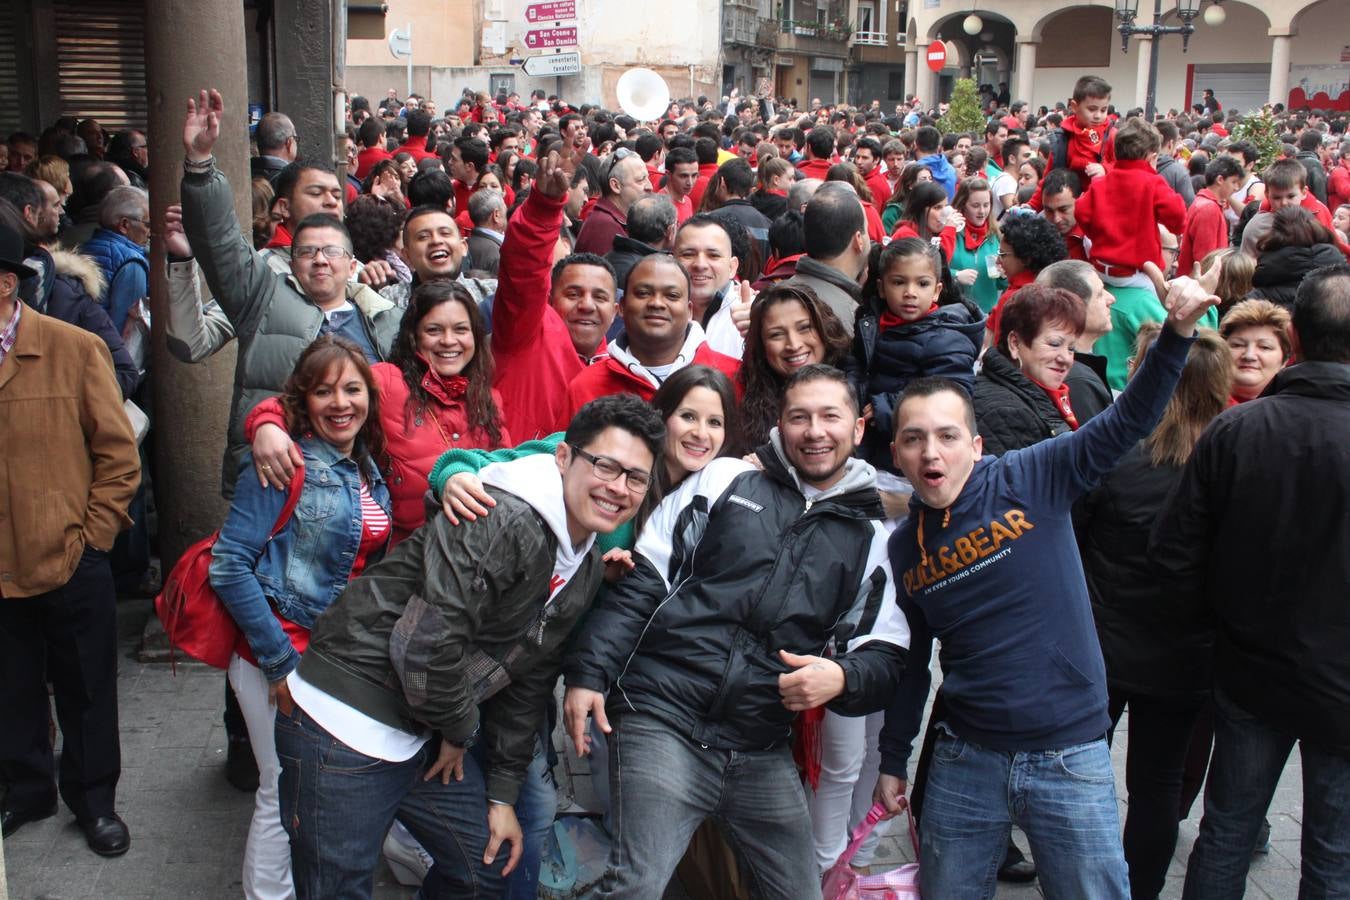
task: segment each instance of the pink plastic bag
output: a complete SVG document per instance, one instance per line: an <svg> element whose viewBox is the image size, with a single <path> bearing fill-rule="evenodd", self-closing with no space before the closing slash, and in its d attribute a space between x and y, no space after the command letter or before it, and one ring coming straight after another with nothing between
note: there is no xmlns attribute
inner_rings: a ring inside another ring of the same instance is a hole
<svg viewBox="0 0 1350 900"><path fill-rule="evenodd" d="M864 820L854 831L848 846L836 862L824 875L822 881L822 900L919 900L919 866L914 862L880 874L862 875L852 870L849 864L863 842L885 814L885 805L878 803L873 806ZM917 859L919 852L919 844L912 815L907 806L906 811L911 839Z"/></svg>

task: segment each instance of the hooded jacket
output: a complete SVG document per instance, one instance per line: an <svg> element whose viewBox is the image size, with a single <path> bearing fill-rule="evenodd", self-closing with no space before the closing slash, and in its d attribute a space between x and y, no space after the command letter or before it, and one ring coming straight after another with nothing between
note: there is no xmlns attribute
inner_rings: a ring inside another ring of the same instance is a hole
<svg viewBox="0 0 1350 900"><path fill-rule="evenodd" d="M262 400L279 393L301 352L318 336L325 321L325 313L306 296L294 277L279 277L244 238L233 209L233 195L225 176L214 168L205 174L185 173L181 185L184 230L215 299L233 327L239 342L227 446L222 475L223 494L230 496L247 443L244 438L245 415ZM347 297L357 309L356 326L363 329L378 357L385 360L397 334L402 310L363 284L347 283Z"/></svg>
<svg viewBox="0 0 1350 900"><path fill-rule="evenodd" d="M1302 362L1278 373L1262 397L1227 410L1205 430L1154 528L1148 555L1167 590L1167 611L1186 624L1210 624L1215 630L1214 682L1241 707L1269 727L1338 754L1350 753L1350 655L1346 654L1345 635L1350 632L1350 609L1346 597L1350 512L1350 363Z"/></svg>
<svg viewBox="0 0 1350 900"><path fill-rule="evenodd" d="M874 466L890 470L894 468L889 447L894 433L893 417L901 393L910 382L920 377L939 376L950 378L972 393L975 381L974 365L983 342L986 319L974 303L965 299L941 307L917 321L884 329L879 324L884 302L877 298L870 313L857 321L851 352L844 360L843 368L862 405L872 404L873 415L866 429L861 456Z"/></svg>
<svg viewBox="0 0 1350 900"><path fill-rule="evenodd" d="M647 401L651 400L662 381L639 362L628 348L627 334L610 343L608 357L581 371L568 385L564 405L554 430L565 431L572 418L583 405L596 398L621 393L632 393ZM735 383L740 361L708 347L703 329L697 322L691 322L687 328L685 340L679 353L674 371L689 365L706 365L721 370Z"/></svg>
<svg viewBox="0 0 1350 900"><path fill-rule="evenodd" d="M1316 244L1310 247L1288 246L1261 253L1253 277L1253 289L1249 297L1271 300L1292 311L1298 287L1304 277L1315 269L1344 263L1345 259L1340 250L1330 244Z"/></svg>
<svg viewBox="0 0 1350 900"><path fill-rule="evenodd" d="M918 164L928 168L932 174L934 181L939 184L946 190L949 202L954 199L957 180L957 173L943 153L939 152L916 160Z"/></svg>
<svg viewBox="0 0 1350 900"><path fill-rule="evenodd" d="M607 709L614 718L631 711L652 715L690 740L718 749L761 750L780 746L788 739L795 714L783 706L777 678L790 671L778 652L832 656L845 672L846 689L828 707L848 716L884 708L899 681L909 633L893 602L893 585L886 568L882 511L871 465L850 458L842 480L822 493L809 492L786 461L776 430L757 452L763 472L740 459L720 458L682 482L649 519L634 551L636 569L606 593L588 619L564 668L567 684L608 693Z"/></svg>
<svg viewBox="0 0 1350 900"><path fill-rule="evenodd" d="M604 570L592 539L574 548L568 535L561 479L553 456L537 455L485 468L480 476L496 504L491 515L454 525L438 514L353 583L314 623L310 643L297 669L304 681L381 723L411 733L433 728L452 741L465 741L480 725L487 754L488 798L513 804L533 754L534 744L570 632L589 607ZM550 591L556 574L562 585Z"/></svg>
<svg viewBox="0 0 1350 900"><path fill-rule="evenodd" d="M929 508L916 492L907 517L892 534L889 547L899 600L917 642L935 637L942 641L943 692L947 700L946 723L958 737L989 749L1013 752L1061 749L1103 737L1108 727L1106 677L1070 515L1072 504L1112 469L1126 452L1153 429L1172 395L1191 344L1166 328L1123 393L1111 408L1071 434L995 458L978 458L956 500L946 509ZM905 778L909 743L896 738L902 724L914 717L907 704L924 701L901 692L888 712L880 740L882 772Z"/></svg>

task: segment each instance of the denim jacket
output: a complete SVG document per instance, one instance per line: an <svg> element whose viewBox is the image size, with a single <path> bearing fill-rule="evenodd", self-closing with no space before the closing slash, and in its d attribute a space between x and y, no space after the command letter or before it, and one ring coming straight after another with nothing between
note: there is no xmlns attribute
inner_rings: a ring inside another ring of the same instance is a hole
<svg viewBox="0 0 1350 900"><path fill-rule="evenodd" d="M209 580L237 623L267 679L274 682L286 676L298 664L299 656L270 609L273 605L284 619L308 628L347 585L361 539L360 482L357 464L321 439L306 437L298 442L305 458L304 484L293 516L271 541L268 534L285 505L287 492L258 486L251 453L245 453L231 508L212 551ZM376 466L368 462L366 475L371 496L387 513L390 509L389 491Z"/></svg>

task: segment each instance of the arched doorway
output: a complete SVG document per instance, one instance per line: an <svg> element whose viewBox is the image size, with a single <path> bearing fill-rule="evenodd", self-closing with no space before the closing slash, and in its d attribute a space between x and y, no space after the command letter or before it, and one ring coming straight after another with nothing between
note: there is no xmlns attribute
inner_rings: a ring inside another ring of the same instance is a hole
<svg viewBox="0 0 1350 900"><path fill-rule="evenodd" d="M929 40L941 40L949 44L948 67L938 74L937 96L944 98L950 96L955 77L968 77L996 92L1000 82L1010 82L1011 65L1016 27L1012 21L1000 14L984 9L969 9L959 11L939 19L930 27ZM978 16L982 26L975 34L968 34L964 28L967 18L973 15Z"/></svg>

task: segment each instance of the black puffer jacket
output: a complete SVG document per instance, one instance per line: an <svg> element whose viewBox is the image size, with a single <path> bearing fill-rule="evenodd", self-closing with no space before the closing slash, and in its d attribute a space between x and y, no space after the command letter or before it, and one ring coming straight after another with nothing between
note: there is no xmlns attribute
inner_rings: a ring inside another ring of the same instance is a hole
<svg viewBox="0 0 1350 900"><path fill-rule="evenodd" d="M880 329L881 301L874 301L874 309L856 322L851 353L845 359L843 368L862 405L872 404L874 414L868 424L860 455L874 466L893 469L889 447L894 431L893 416L900 394L911 381L924 376L942 376L961 384L969 393L974 391L974 365L984 337L985 317L976 304L965 298L957 302L945 305L915 322L886 329Z"/></svg>
<svg viewBox="0 0 1350 900"><path fill-rule="evenodd" d="M882 511L871 467L852 458L841 483L809 500L772 443L758 451L762 472L737 459L719 459L689 478L665 500L645 526L635 551L636 569L608 591L587 620L564 671L568 686L608 692L607 707L612 719L629 712L649 713L696 742L720 749L769 749L787 741L795 714L783 706L777 678L790 671L778 651L815 655L833 651L846 676L845 692L828 706L841 714L856 715L885 708L898 682L908 641L908 626L895 603L893 582L884 575L886 533L879 523Z"/></svg>
<svg viewBox="0 0 1350 900"><path fill-rule="evenodd" d="M1012 450L1020 449L1071 430L1045 392L1024 375L1017 366L996 348L990 348L983 357L982 369L975 382L974 401L978 430L983 439L983 452L997 456Z"/></svg>
<svg viewBox="0 0 1350 900"><path fill-rule="evenodd" d="M1345 256L1332 244L1316 244L1310 247L1289 246L1261 253L1253 277L1253 289L1249 297L1266 299L1279 304L1292 311L1297 289L1305 276L1317 268L1345 263Z"/></svg>
<svg viewBox="0 0 1350 900"><path fill-rule="evenodd" d="M1075 528L1111 693L1167 697L1204 696L1212 685L1213 628L1207 624L1180 621L1170 612L1171 596L1165 584L1158 580L1156 562L1148 552L1148 539L1169 494L1180 478L1181 467L1169 465L1154 466L1144 442L1139 442L1098 486L1075 506Z"/></svg>

